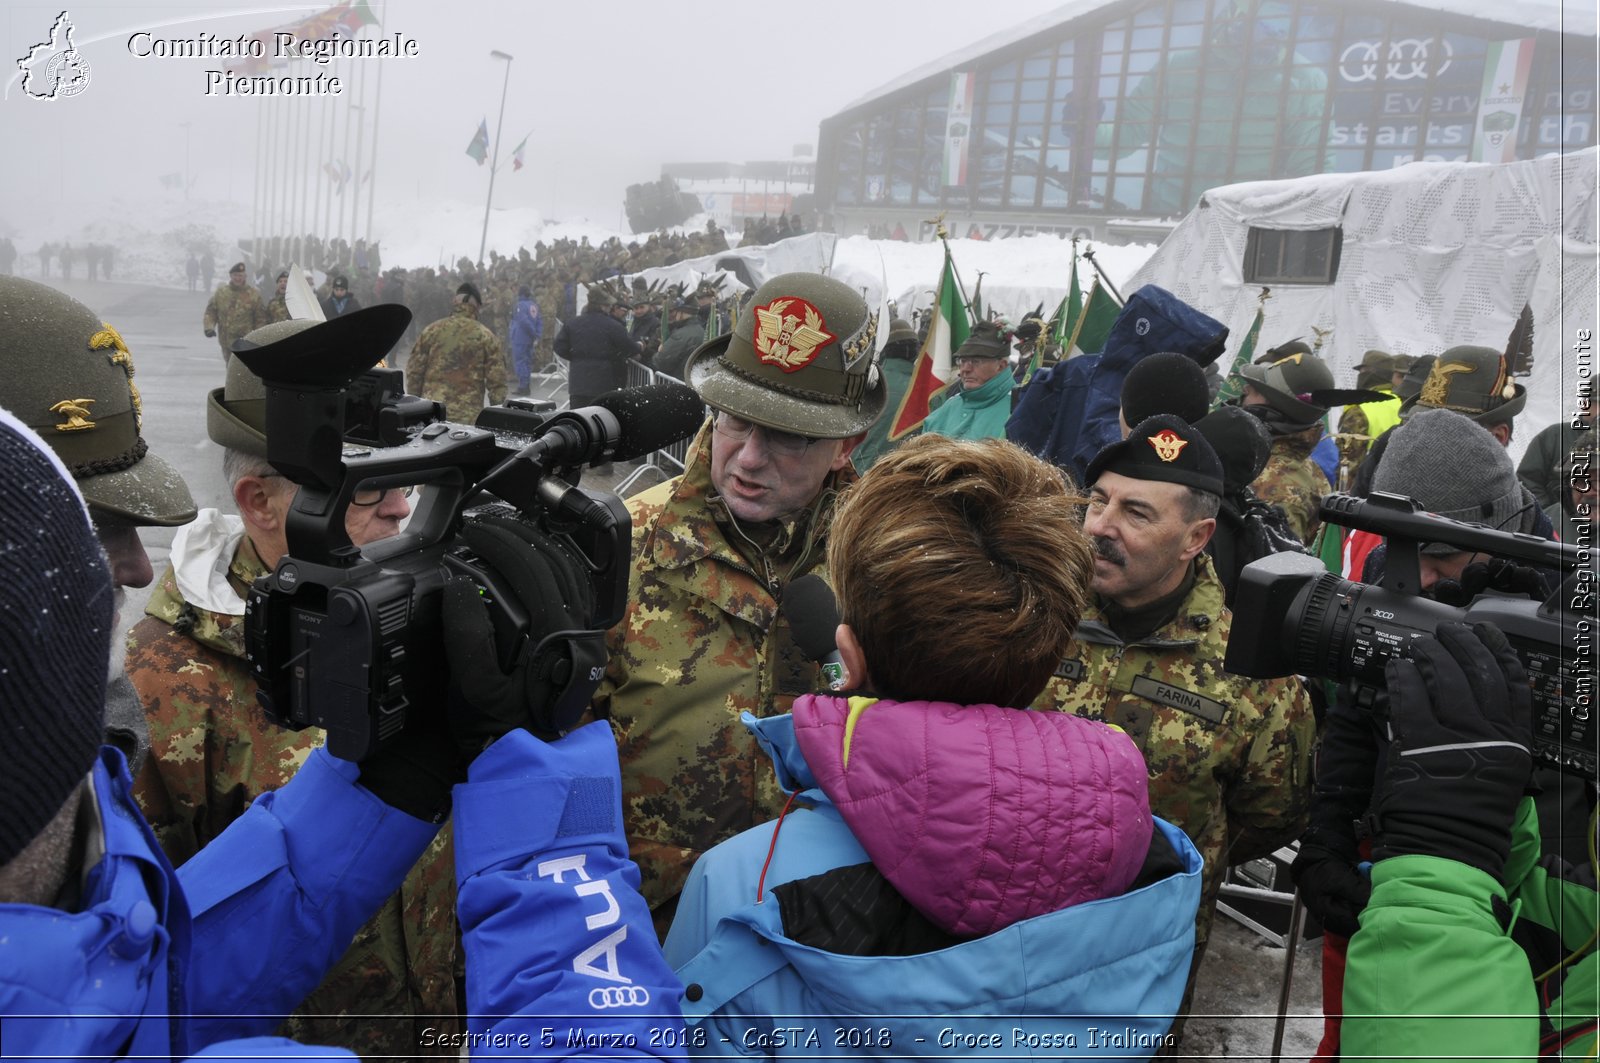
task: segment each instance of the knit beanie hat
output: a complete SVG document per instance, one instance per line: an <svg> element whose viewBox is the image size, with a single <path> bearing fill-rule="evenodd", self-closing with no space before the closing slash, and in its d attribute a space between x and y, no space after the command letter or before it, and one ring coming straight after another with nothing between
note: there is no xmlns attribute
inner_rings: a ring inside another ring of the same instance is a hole
<svg viewBox="0 0 1600 1063"><path fill-rule="evenodd" d="M0 409L0 518L0 865L8 862L24 849L52 819L91 768L101 741L114 601L109 569L80 493L54 451L10 413Z"/></svg>
<svg viewBox="0 0 1600 1063"><path fill-rule="evenodd" d="M1125 377L1120 397L1123 419L1130 426L1136 425L1150 417L1162 414L1172 414L1192 424L1207 414L1210 396L1204 369L1188 356L1174 352L1157 352L1140 359Z"/></svg>
<svg viewBox="0 0 1600 1063"><path fill-rule="evenodd" d="M1449 410L1420 408L1392 432L1371 489L1413 498L1432 514L1467 522L1480 523L1499 530L1521 531L1515 518L1524 507L1523 491L1508 453L1488 430L1461 414ZM1422 552L1439 555L1459 552L1456 547L1445 544L1429 544Z"/></svg>

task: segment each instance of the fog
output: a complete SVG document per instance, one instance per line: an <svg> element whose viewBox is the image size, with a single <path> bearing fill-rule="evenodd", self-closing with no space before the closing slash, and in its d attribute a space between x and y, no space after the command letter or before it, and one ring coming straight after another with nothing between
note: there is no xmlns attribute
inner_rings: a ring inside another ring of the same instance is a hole
<svg viewBox="0 0 1600 1063"><path fill-rule="evenodd" d="M915 5L813 0L801 5L521 2L370 1L381 23L362 35L414 42L415 56L316 63L306 59L261 74L339 76L343 94L270 98L223 94L208 70L226 70L236 58L147 55L162 41L228 39L280 28L328 9L326 5L73 3L66 9L90 80L79 94L45 101L27 96L16 61L48 38L62 5L7 2L0 14L0 51L6 60L0 128L7 164L0 173L0 233L23 240L78 238L74 222L148 213L212 220L229 239L248 232L253 191L268 166L285 167L282 150L258 151L276 122L306 122L319 159L353 160L360 115L370 114L362 151L369 156L377 122L376 168L355 206L363 231L368 188L376 187L376 238L436 209L449 211L466 231L460 241L474 253L491 166L476 164L465 150L483 119L493 140L504 83L506 99L494 193L496 212L530 211L549 219L587 219L598 227L626 231L621 206L626 185L658 177L663 162L783 159L801 144L815 146L819 121L907 70L1060 6L1060 0L1012 0L984 6L982 26L963 0L925 0ZM513 172L509 153L527 135L526 165Z"/></svg>

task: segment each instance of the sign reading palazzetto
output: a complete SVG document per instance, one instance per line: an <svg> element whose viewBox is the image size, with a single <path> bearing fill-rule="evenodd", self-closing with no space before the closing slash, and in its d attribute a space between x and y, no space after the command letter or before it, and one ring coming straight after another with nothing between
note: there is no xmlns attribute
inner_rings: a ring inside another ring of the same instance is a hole
<svg viewBox="0 0 1600 1063"><path fill-rule="evenodd" d="M229 60L226 69L205 69L205 96L295 96L342 95L345 80L328 70L296 74L289 65L307 62L326 68L337 59L411 58L421 54L417 38L398 32L375 38L360 38L344 35L305 38L287 29L273 32L229 37L206 32L184 37L160 37L148 31L135 32L127 39L127 51L136 58Z"/></svg>

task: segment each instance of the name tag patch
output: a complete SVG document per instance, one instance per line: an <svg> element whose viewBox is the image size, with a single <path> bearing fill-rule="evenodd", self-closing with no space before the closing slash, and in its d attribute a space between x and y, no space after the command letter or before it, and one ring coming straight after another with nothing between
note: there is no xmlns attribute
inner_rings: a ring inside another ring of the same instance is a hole
<svg viewBox="0 0 1600 1063"><path fill-rule="evenodd" d="M1078 680L1082 678L1084 671L1084 667L1082 661L1075 659L1063 659L1054 672L1055 677L1071 680Z"/></svg>
<svg viewBox="0 0 1600 1063"><path fill-rule="evenodd" d="M1198 716L1214 724L1222 724L1228 708L1220 702L1146 676L1137 676L1131 682L1131 692L1155 702Z"/></svg>

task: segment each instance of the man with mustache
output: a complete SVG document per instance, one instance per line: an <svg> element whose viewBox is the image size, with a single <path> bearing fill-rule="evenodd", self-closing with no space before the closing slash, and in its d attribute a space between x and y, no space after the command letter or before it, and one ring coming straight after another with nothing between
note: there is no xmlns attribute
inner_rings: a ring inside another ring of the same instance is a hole
<svg viewBox="0 0 1600 1063"><path fill-rule="evenodd" d="M1305 823L1314 722L1309 697L1298 679L1253 680L1224 673L1223 663L1231 621L1223 588L1204 549L1214 530L1223 488L1222 464L1202 434L1179 417L1158 414L1139 423L1124 440L1105 447L1088 466L1089 503L1083 526L1094 547L1093 602L1085 611L1057 675L1032 707L1070 712L1117 725L1129 734L1144 755L1149 772L1151 810L1185 830L1205 859L1195 956L1182 1010L1188 1009L1225 867L1266 855L1294 838ZM1181 1037L1181 1015L1172 1032Z"/></svg>

